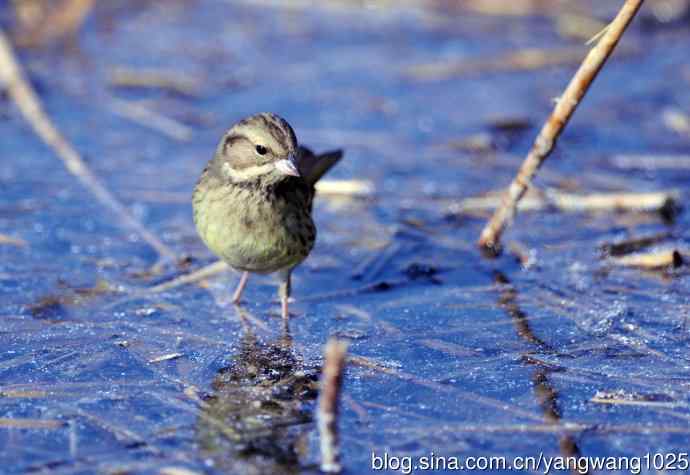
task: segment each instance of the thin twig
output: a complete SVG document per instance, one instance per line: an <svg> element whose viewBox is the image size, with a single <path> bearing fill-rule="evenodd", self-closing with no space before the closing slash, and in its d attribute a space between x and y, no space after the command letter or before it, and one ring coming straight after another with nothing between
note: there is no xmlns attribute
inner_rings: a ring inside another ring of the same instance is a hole
<svg viewBox="0 0 690 475"><path fill-rule="evenodd" d="M152 358L148 360L148 363L157 363L165 361L167 361L179 358L185 355L183 353L175 352L176 353L171 353L162 355Z"/></svg>
<svg viewBox="0 0 690 475"><path fill-rule="evenodd" d="M181 142L189 141L192 137L194 132L193 129L169 117L163 115L150 108L147 107L140 103L118 99L113 99L111 103L111 110L118 115L128 119L141 126L160 132L168 137Z"/></svg>
<svg viewBox="0 0 690 475"><path fill-rule="evenodd" d="M160 475L202 475L201 472L192 470L184 467L179 467L171 466L169 467L162 467L160 470Z"/></svg>
<svg viewBox="0 0 690 475"><path fill-rule="evenodd" d="M618 257L640 251L650 246L654 245L671 238L673 234L669 232L663 232L654 234L629 238L613 242L608 242L601 245L600 250L605 256Z"/></svg>
<svg viewBox="0 0 690 475"><path fill-rule="evenodd" d="M338 431L337 425L343 373L346 361L347 343L331 338L326 345L325 352L325 360L321 380L321 391L319 399L317 418L320 443L321 459L321 471L328 473L339 473L342 469L340 461L340 453Z"/></svg>
<svg viewBox="0 0 690 475"><path fill-rule="evenodd" d="M648 269L676 268L683 265L684 261L683 255L677 249L667 249L646 253L642 253L623 256L609 259L610 262L619 266Z"/></svg>
<svg viewBox="0 0 690 475"><path fill-rule="evenodd" d="M117 440L123 443L140 445L143 448L154 453L160 453L161 450L147 442L145 437L137 433L126 427L119 425L79 408L68 408L67 405L62 405L63 409L67 414L74 415L89 421L95 425L108 432Z"/></svg>
<svg viewBox="0 0 690 475"><path fill-rule="evenodd" d="M595 396L589 400L594 403L612 405L623 405L645 407L668 408L687 407L687 405L682 403L676 402L653 401L635 400L630 400L622 398L601 398Z"/></svg>
<svg viewBox="0 0 690 475"><path fill-rule="evenodd" d="M489 254L500 254L500 241L501 235L515 214L517 205L527 190L538 169L550 154L564 128L593 81L614 49L625 30L643 3L643 0L626 0L620 11L596 46L591 50L571 80L562 96L558 101L551 115L543 126L517 175L509 187L502 205L494 214L483 230L478 243L480 247Z"/></svg>
<svg viewBox="0 0 690 475"><path fill-rule="evenodd" d="M27 241L23 240L24 239L14 237L0 233L0 245L12 245L18 247L27 247L28 245Z"/></svg>
<svg viewBox="0 0 690 475"><path fill-rule="evenodd" d="M686 426L664 426L648 424L594 424L564 421L558 424L506 424L502 425L490 424L444 424L435 428L436 435L447 433L459 434L474 433L486 434L505 433L519 434L524 433L579 433L600 434L690 434L690 428ZM399 428L397 432L403 432Z"/></svg>
<svg viewBox="0 0 690 475"><path fill-rule="evenodd" d="M148 69L131 69L124 67L116 67L109 73L109 84L115 87L130 88L162 89L188 96L199 96L202 89L203 81L199 78L185 76L174 70Z"/></svg>
<svg viewBox="0 0 690 475"><path fill-rule="evenodd" d="M174 279L157 285L144 290L145 293L158 293L170 290L177 287L193 283L205 279L214 275L225 271L229 269L228 265L223 261L214 261L214 262L190 273L182 275Z"/></svg>
<svg viewBox="0 0 690 475"><path fill-rule="evenodd" d="M406 69L404 74L418 81L439 81L454 77L509 71L532 71L548 67L561 66L575 64L581 59L581 49L569 47L562 49L548 49L526 48L493 58L472 60L465 59L454 62L444 61L414 65Z"/></svg>
<svg viewBox="0 0 690 475"><path fill-rule="evenodd" d="M667 212L679 207L679 194L676 190L653 192L625 193L619 192L580 194L567 193L549 189L542 193L528 191L516 207L520 211L541 211L549 208L564 212L630 211L635 212ZM485 196L467 198L449 206L449 213L458 214L496 209L502 206L503 202L499 194L491 192Z"/></svg>
<svg viewBox="0 0 690 475"><path fill-rule="evenodd" d="M652 171L671 170L690 170L690 154L672 155L664 155L644 154L638 155L628 154L614 155L609 161L613 166L625 170L648 170Z"/></svg>
<svg viewBox="0 0 690 475"><path fill-rule="evenodd" d="M248 324L251 323L257 327L265 332L270 332L271 328L265 323L259 319L250 312L238 304L234 304L234 308L238 319L243 326L246 331L252 331Z"/></svg>
<svg viewBox="0 0 690 475"><path fill-rule="evenodd" d="M43 430L52 429L58 429L65 426L66 422L61 420L47 419L14 418L0 418L0 428L25 429L39 429Z"/></svg>
<svg viewBox="0 0 690 475"><path fill-rule="evenodd" d="M172 261L176 260L176 254L156 236L146 229L114 196L88 167L79 154L58 130L44 111L37 95L28 82L17 60L12 47L4 32L0 28L0 87L4 87L34 131L56 154L63 162L68 171L74 175L97 199L100 203L112 210L118 217L122 224L142 237L159 255Z"/></svg>
<svg viewBox="0 0 690 475"><path fill-rule="evenodd" d="M372 182L367 180L358 180L356 179L350 180L325 179L317 182L315 187L320 196L322 195L358 197L366 197L372 195L374 192L374 186Z"/></svg>

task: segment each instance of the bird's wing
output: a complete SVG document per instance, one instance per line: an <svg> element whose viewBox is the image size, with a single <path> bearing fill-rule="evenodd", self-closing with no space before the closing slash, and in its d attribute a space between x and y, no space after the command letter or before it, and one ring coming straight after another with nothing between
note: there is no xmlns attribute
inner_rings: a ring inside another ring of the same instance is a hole
<svg viewBox="0 0 690 475"><path fill-rule="evenodd" d="M312 186L341 159L343 155L343 150L337 150L329 151L322 154L316 155L306 147L300 146L298 151L299 157L298 162L298 166L301 176Z"/></svg>

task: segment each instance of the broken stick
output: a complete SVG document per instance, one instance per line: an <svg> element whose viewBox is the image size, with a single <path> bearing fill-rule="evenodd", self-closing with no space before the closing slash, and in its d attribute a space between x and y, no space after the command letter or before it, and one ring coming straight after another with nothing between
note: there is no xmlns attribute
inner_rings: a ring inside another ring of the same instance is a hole
<svg viewBox="0 0 690 475"><path fill-rule="evenodd" d="M174 262L176 258L175 253L156 236L144 227L114 196L91 170L79 154L57 129L43 109L37 95L26 79L23 71L17 60L10 42L4 32L0 28L0 88L5 88L7 92L25 118L42 141L51 148L62 161L67 170L79 180L96 198L99 202L114 212L122 224L139 235L158 253L159 257L168 259Z"/></svg>
<svg viewBox="0 0 690 475"><path fill-rule="evenodd" d="M538 169L551 153L560 135L593 81L614 49L625 30L643 3L643 0L626 0L615 19L611 22L606 32L595 46L590 51L573 77L534 142L518 173L506 192L502 205L495 213L482 231L478 244L482 250L489 255L496 255L500 253L500 239L504 230L515 214L517 205L529 187L532 180Z"/></svg>
<svg viewBox="0 0 690 475"><path fill-rule="evenodd" d="M332 337L325 346L325 359L321 379L321 386L318 407L317 419L320 443L321 459L321 471L327 473L339 473L342 469L340 461L340 450L337 424L339 404L343 373L346 361L347 343Z"/></svg>

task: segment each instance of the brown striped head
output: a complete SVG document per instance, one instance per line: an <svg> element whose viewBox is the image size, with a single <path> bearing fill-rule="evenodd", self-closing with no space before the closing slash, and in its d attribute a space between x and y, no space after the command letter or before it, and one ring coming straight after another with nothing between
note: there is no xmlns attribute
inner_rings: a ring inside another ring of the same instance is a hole
<svg viewBox="0 0 690 475"><path fill-rule="evenodd" d="M261 113L246 118L238 122L224 134L217 148L215 158L218 174L234 182L241 182L259 179L272 182L278 181L289 176L299 176L296 159L297 141L294 131L284 119L272 113Z"/></svg>

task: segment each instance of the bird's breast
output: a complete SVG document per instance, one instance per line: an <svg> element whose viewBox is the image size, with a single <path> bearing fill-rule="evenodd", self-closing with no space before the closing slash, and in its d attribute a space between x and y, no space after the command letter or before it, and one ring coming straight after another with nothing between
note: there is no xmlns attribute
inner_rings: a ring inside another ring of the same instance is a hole
<svg viewBox="0 0 690 475"><path fill-rule="evenodd" d="M299 264L310 252L314 244L316 232L311 216L311 200L314 192L305 184L301 186L293 186L281 188L231 184L209 188L197 187L194 196L194 214L196 227L202 239L213 252L237 269L263 273L268 273Z"/></svg>

